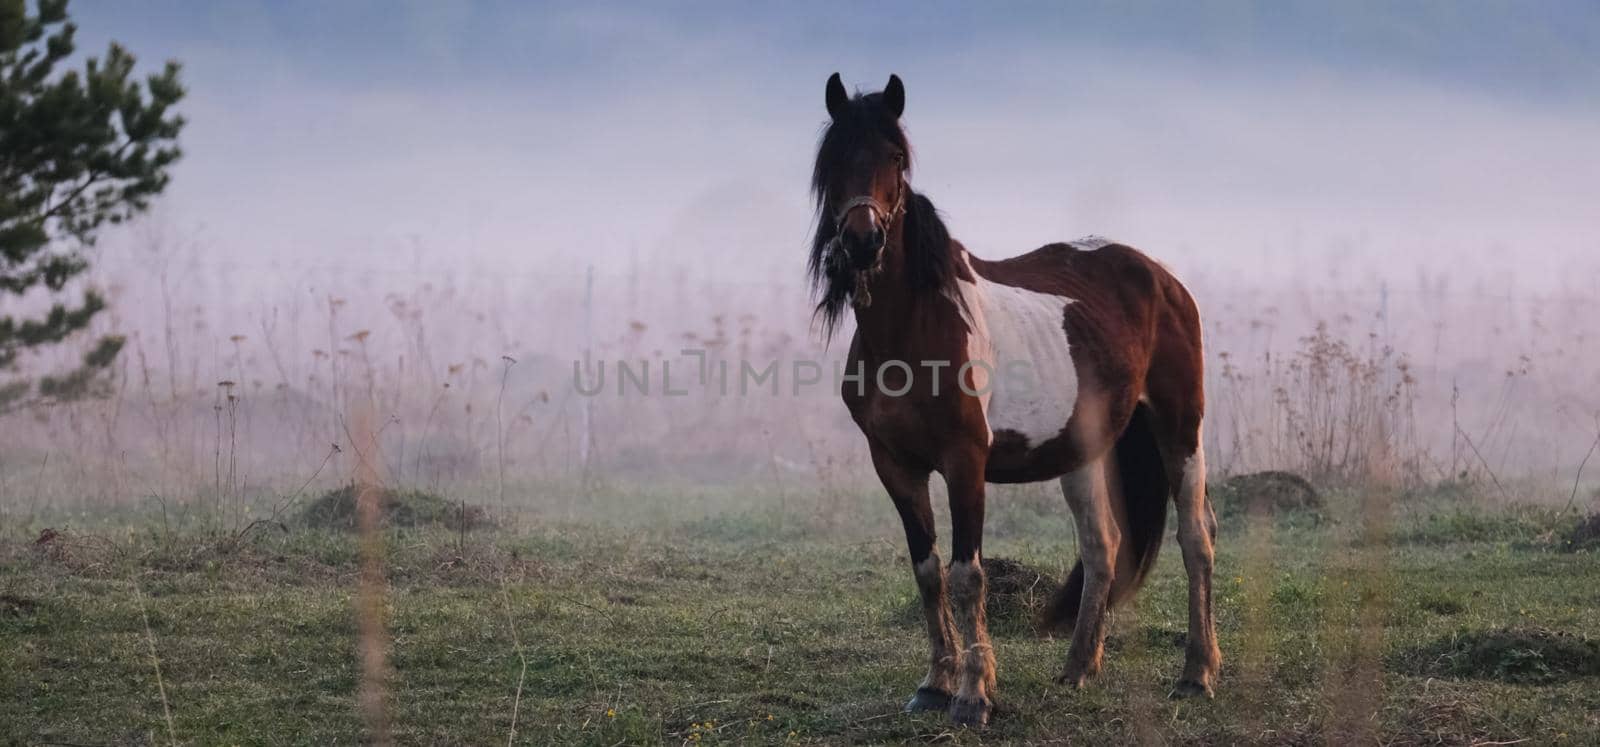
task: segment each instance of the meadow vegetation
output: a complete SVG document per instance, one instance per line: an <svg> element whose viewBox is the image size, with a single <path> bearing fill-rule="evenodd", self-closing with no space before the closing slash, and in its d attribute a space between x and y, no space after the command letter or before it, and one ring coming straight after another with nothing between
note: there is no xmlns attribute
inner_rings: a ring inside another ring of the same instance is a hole
<svg viewBox="0 0 1600 747"><path fill-rule="evenodd" d="M545 484L514 487L569 497L465 530L446 519L388 522L382 531L385 729L400 743L695 743L890 741L1165 741L1183 743L1378 741L1388 744L1591 743L1600 738L1600 598L1592 585L1574 582L1600 573L1600 554L1566 546L1580 520L1558 509L1465 507L1456 495L1397 492L1376 503L1368 493L1333 491L1320 508L1231 510L1225 502L1217 601L1226 665L1216 701L1169 701L1164 697L1181 664L1185 597L1180 560L1169 546L1149 587L1114 619L1106 672L1085 692L1053 685L1066 645L1033 633L1030 611L1076 553L1067 511L1015 489L998 489L987 551L1010 565L994 591L1001 711L987 732L953 732L942 716L903 716L897 710L921 674L925 645L903 548L888 504L864 486L827 521L792 497L787 511L761 489ZM359 707L357 583L364 562L360 538L320 509L336 491L283 523L244 534L198 521L165 522L153 501L120 515L39 516L7 533L0 555L0 689L12 694L0 707L8 738L30 743L332 743L371 737ZM394 499L390 516L421 513ZM652 512L649 505L695 506L690 511Z"/></svg>
<svg viewBox="0 0 1600 747"><path fill-rule="evenodd" d="M255 312L212 317L233 295L227 285L198 282L173 255L155 250L115 276L165 303L117 306L129 338L107 398L1 415L0 422L0 742L85 744L350 742L571 744L928 741L1450 744L1600 742L1597 591L1584 580L1600 573L1596 377L1584 347L1593 325L1584 288L1494 304L1428 280L1365 313L1371 290L1256 293L1194 283L1207 313L1209 415L1205 437L1220 525L1217 605L1225 666L1216 701L1168 701L1185 632L1182 562L1170 541L1149 587L1114 619L1105 673L1083 693L1053 685L1067 644L1035 634L1031 616L1077 554L1071 520L1055 484L993 487L986 521L1000 677L998 714L987 732L953 732L941 715L900 715L927 656L897 518L873 479L857 434L826 386L804 396L777 396L583 397L572 392L574 360L637 360L694 370L678 350L697 349L706 366L829 357L798 323L806 309L770 309L779 288L678 283L667 314L604 275L588 295L561 281L539 296L449 275L407 293L300 294ZM516 316L544 321L507 331Z"/></svg>

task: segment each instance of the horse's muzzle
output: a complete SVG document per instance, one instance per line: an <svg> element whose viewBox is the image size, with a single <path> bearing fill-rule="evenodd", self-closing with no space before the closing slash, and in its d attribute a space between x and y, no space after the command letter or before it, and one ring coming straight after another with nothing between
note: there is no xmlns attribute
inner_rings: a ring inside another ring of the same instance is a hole
<svg viewBox="0 0 1600 747"><path fill-rule="evenodd" d="M852 270L859 272L873 270L880 262L885 245L885 236L883 230L875 225L870 230L864 233L845 231L841 233L840 244L848 258Z"/></svg>
<svg viewBox="0 0 1600 747"><path fill-rule="evenodd" d="M859 309L867 307L872 302L866 285L872 276L882 269L884 245L881 240L876 244L849 241L842 234L832 241L826 256L825 271L833 287L847 289L852 299L852 305Z"/></svg>

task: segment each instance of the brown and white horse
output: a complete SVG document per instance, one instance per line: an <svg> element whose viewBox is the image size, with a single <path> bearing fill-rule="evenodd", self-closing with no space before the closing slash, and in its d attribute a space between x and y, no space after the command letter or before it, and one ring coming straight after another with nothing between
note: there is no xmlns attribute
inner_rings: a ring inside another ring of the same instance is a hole
<svg viewBox="0 0 1600 747"><path fill-rule="evenodd" d="M930 200L909 187L911 150L899 122L905 103L903 83L893 75L882 92L849 96L836 73L826 84L826 105L832 119L821 139L811 182L819 217L809 263L821 322L830 335L848 303L857 322L849 353L843 400L868 442L873 464L902 519L931 644L931 667L905 709L946 711L959 724L986 724L995 693L995 662L985 623L982 547L986 484L1059 480L1077 525L1080 559L1047 611L1044 623L1073 630L1061 681L1078 688L1101 668L1107 607L1133 594L1153 564L1163 538L1169 496L1177 507L1178 537L1188 578L1189 621L1185 667L1173 695L1211 695L1220 664L1212 611L1213 546L1216 524L1205 490L1201 327L1195 302L1167 269L1133 248L1096 238L1049 245L1011 259L988 262L952 239ZM948 569L940 564L929 492L930 473L941 473L948 489L953 534Z"/></svg>

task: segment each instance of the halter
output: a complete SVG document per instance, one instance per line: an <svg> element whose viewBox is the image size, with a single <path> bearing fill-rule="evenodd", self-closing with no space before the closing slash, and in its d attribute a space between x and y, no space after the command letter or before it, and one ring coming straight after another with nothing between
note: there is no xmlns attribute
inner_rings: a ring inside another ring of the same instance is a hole
<svg viewBox="0 0 1600 747"><path fill-rule="evenodd" d="M884 232L886 238L889 225L904 212L905 181L902 175L897 181L896 201L892 209L886 211L878 201L870 195L860 195L847 200L843 206L837 213L835 219L835 226L836 234L842 230L845 221L853 210L860 207L867 207L877 215L884 218L885 228Z"/></svg>
<svg viewBox="0 0 1600 747"><path fill-rule="evenodd" d="M872 195L859 195L846 201L835 217L835 236L830 240L829 261L836 269L845 266L847 261L843 256L841 240L845 221L853 210L864 206L872 211L876 217L881 217L883 225L882 240L877 248L873 265L864 270L857 271L855 285L852 297L852 305L859 310L868 307L872 301L866 285L871 276L882 270L884 250L892 223L904 214L906 185L903 174L897 180L896 200L891 210L886 210Z"/></svg>

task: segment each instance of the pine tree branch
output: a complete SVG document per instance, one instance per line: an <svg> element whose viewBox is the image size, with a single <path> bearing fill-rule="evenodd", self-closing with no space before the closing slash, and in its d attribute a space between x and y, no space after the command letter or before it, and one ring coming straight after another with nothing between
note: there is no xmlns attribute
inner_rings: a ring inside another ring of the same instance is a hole
<svg viewBox="0 0 1600 747"><path fill-rule="evenodd" d="M103 171L91 171L84 183L79 186L64 197L60 202L44 211L40 216L39 220L48 220L53 217L60 217L56 214L73 203L82 194L108 174ZM127 149L133 145L134 141L130 139L124 142L112 155L112 159L119 160Z"/></svg>

